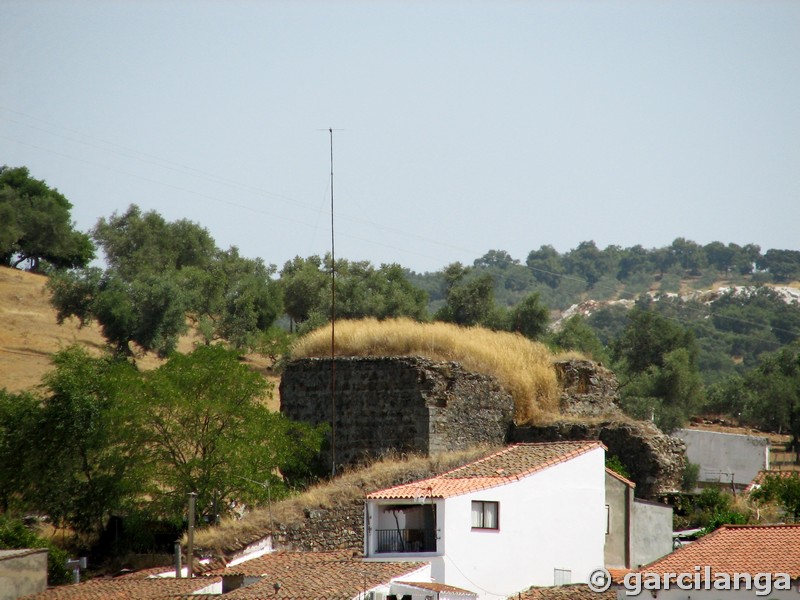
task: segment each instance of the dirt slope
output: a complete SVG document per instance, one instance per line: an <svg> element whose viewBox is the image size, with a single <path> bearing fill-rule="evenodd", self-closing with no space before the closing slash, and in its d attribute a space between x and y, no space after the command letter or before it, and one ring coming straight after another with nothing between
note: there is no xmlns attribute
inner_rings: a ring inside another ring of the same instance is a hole
<svg viewBox="0 0 800 600"><path fill-rule="evenodd" d="M38 385L42 375L51 368L50 357L53 353L74 343L78 343L99 353L104 346L104 340L97 325L79 329L77 321L71 320L59 326L56 321L56 311L50 306L46 287L47 277L0 266L0 388L4 387L11 391L20 391Z"/></svg>
<svg viewBox="0 0 800 600"><path fill-rule="evenodd" d="M49 293L46 288L47 277L5 267L0 267L0 387L16 392L33 388L39 384L43 375L52 368L50 357L56 352L73 344L77 343L99 355L106 347L104 339L96 323L80 329L77 319L70 319L62 325L57 325L56 312L49 303ZM245 358L250 366L263 374L275 384L275 392L268 404L273 410L278 408L277 387L278 379L269 372L269 361L263 357L253 355ZM162 362L153 356L137 357L137 365L142 369L156 368ZM181 338L178 349L183 352L190 351L199 338L191 334Z"/></svg>

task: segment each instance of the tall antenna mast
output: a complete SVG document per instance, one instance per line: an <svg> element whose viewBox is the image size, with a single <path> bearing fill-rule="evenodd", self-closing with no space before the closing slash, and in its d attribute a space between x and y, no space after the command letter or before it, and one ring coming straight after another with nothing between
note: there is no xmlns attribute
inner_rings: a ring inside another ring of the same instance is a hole
<svg viewBox="0 0 800 600"><path fill-rule="evenodd" d="M330 381L331 403L331 461L332 465L331 476L336 476L336 404L335 389L336 381L335 358L335 327L336 315L335 292L335 247L334 224L334 166L333 143L333 128L329 128L330 144L330 163L331 167L330 176L330 180L331 198L330 202L331 222L331 374Z"/></svg>

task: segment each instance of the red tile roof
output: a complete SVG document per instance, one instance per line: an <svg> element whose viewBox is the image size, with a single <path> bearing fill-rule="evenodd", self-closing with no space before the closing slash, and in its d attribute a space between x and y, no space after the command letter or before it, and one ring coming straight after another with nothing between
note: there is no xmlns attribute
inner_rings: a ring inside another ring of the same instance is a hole
<svg viewBox="0 0 800 600"><path fill-rule="evenodd" d="M242 574L246 577L259 578L256 582L221 596L227 600L273 600L277 597L283 600L350 600L365 591L398 578L410 576L428 564L423 562L367 562L358 554L347 550L328 552L275 552L237 565L231 569L219 568L204 576L187 579L156 577L137 577L133 574L113 579L97 579L79 584L52 588L42 593L26 597L25 600L174 600L187 597L204 598L193 593L222 580L222 575ZM279 594L275 594L275 583L280 583Z"/></svg>
<svg viewBox="0 0 800 600"><path fill-rule="evenodd" d="M597 448L606 448L600 441L560 442L515 444L484 458L435 477L374 492L368 495L367 499L410 499L422 497L435 498L446 498L498 486L517 481L534 473L564 462Z"/></svg>
<svg viewBox="0 0 800 600"><path fill-rule="evenodd" d="M760 573L786 573L793 579L800 577L800 525L737 526L733 525L726 525L712 533L648 565L641 567L638 571L649 573L695 573L695 567L711 567L712 578L716 573L749 573L753 575Z"/></svg>
<svg viewBox="0 0 800 600"><path fill-rule="evenodd" d="M190 579L159 578L137 578L95 579L79 584L55 587L35 595L25 596L23 600L170 600L188 595L220 581L220 577L203 577Z"/></svg>
<svg viewBox="0 0 800 600"><path fill-rule="evenodd" d="M261 581L222 596L231 600L276 600L274 585L280 583L279 598L286 600L349 600L370 589L395 579L411 575L428 563L422 562L368 562L352 551L333 551L329 552L275 552L239 564L229 570L220 569L211 573L218 575L231 571L249 576L264 577Z"/></svg>
<svg viewBox="0 0 800 600"><path fill-rule="evenodd" d="M747 487L746 491L750 492L762 485L767 477L776 476L781 478L800 477L800 472L796 471L761 470Z"/></svg>
<svg viewBox="0 0 800 600"><path fill-rule="evenodd" d="M451 594L469 596L476 596L476 593L468 590L444 584L433 582L416 582L396 581L397 584L413 587L423 590L439 593L444 592Z"/></svg>
<svg viewBox="0 0 800 600"><path fill-rule="evenodd" d="M629 573L634 572L630 569L626 568L608 568L607 570L611 578L612 583L618 584L622 584L624 581L624 577Z"/></svg>
<svg viewBox="0 0 800 600"><path fill-rule="evenodd" d="M509 596L508 600L607 600L616 600L617 596L616 590L612 588L604 592L594 592L585 584L572 584L552 587L534 587L520 593Z"/></svg>

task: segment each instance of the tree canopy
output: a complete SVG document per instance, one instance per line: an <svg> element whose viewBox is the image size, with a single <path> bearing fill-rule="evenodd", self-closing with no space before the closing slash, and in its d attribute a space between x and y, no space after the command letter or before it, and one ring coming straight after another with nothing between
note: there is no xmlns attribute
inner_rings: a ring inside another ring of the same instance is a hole
<svg viewBox="0 0 800 600"><path fill-rule="evenodd" d="M72 204L54 188L50 188L45 182L31 177L27 168L23 167L14 168L0 167L0 264L15 267L26 264L31 271L39 271L45 268L73 268L86 266L95 257L95 248L89 236L76 230L71 219Z"/></svg>
<svg viewBox="0 0 800 600"><path fill-rule="evenodd" d="M290 421L266 408L264 401L272 393L271 384L240 361L238 354L217 344L199 347L188 355L175 354L157 370L143 373L126 361L111 357L94 358L76 346L58 353L41 395L0 393L0 487L4 508L12 512L37 511L48 515L58 525L68 525L82 532L97 532L111 513L139 514L180 522L187 492L197 491L199 516L209 520L242 504L252 505L284 494L292 482L277 474L305 475L322 444L323 430Z"/></svg>
<svg viewBox="0 0 800 600"><path fill-rule="evenodd" d="M198 224L183 220L170 223L153 211L144 213L133 204L124 214L100 219L92 234L103 251L108 263L108 269L88 268L57 274L49 283L59 322L74 316L83 324L96 320L112 348L119 354L129 355L134 352L133 343L141 349L166 356L175 349L179 336L187 330L187 320L194 320L208 342L222 338L240 348L254 347L259 333L266 332L283 311L281 291L272 277L275 268L266 266L261 259L242 258L235 247L225 251L218 249L208 232Z"/></svg>
<svg viewBox="0 0 800 600"><path fill-rule="evenodd" d="M347 260L337 260L335 267L335 297L337 318L353 318L374 317L380 319L403 316L421 320L427 317L427 296L425 292L411 284L404 269L397 264L383 264L377 268L367 261L352 262ZM332 303L331 290L331 262L329 254L324 259L315 255L304 259L299 256L285 263L280 275L286 313L295 324L317 326L330 320Z"/></svg>

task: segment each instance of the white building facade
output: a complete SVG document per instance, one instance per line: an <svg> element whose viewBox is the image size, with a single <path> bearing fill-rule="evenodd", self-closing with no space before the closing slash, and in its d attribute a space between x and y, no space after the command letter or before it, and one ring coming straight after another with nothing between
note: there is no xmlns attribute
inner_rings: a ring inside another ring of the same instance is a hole
<svg viewBox="0 0 800 600"><path fill-rule="evenodd" d="M599 442L556 442L541 444L518 444L441 476L369 494L366 505L365 554L368 560L430 560L433 581L472 591L482 600L500 600L533 585L544 586L584 582L593 569L603 565L606 527L605 476L605 447Z"/></svg>

